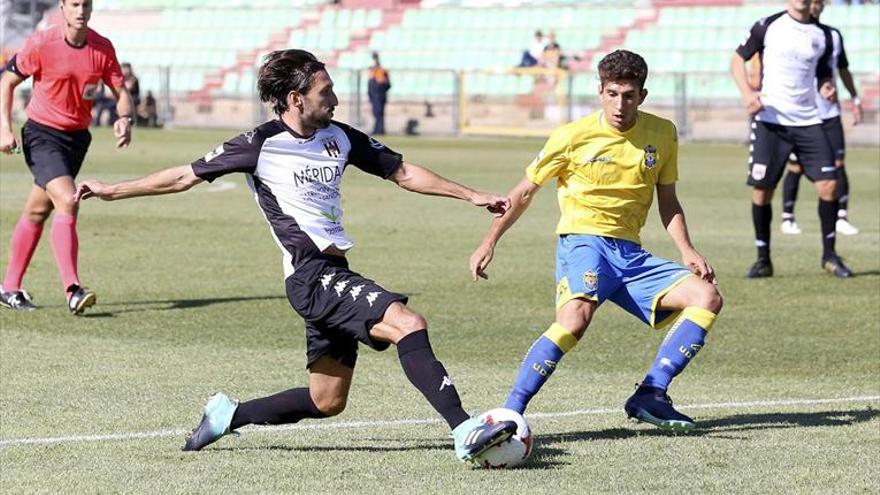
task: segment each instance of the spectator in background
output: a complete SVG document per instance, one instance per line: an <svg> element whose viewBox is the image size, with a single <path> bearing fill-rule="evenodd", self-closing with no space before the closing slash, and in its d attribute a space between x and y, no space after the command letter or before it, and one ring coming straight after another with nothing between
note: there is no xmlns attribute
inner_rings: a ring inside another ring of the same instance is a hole
<svg viewBox="0 0 880 495"><path fill-rule="evenodd" d="M110 97L106 94L105 87L102 81L98 83L98 86L94 98L94 102L92 116L92 125L98 127L102 125L102 118L105 113L108 113L107 125L112 125L118 118L116 110L116 103L115 99Z"/></svg>
<svg viewBox="0 0 880 495"><path fill-rule="evenodd" d="M138 115L139 125L144 125L148 127L158 127L158 118L157 103L151 91L148 90L142 104L139 108Z"/></svg>
<svg viewBox="0 0 880 495"><path fill-rule="evenodd" d="M121 68L125 82L125 86L132 98L132 103L134 108L139 108L140 102L140 98L139 81L137 77L134 73L131 64L127 62L121 63Z"/></svg>
<svg viewBox="0 0 880 495"><path fill-rule="evenodd" d="M520 67L531 67L539 65L542 60L546 44L546 41L541 30L536 30L534 34L534 39L529 49L523 52L519 66Z"/></svg>
<svg viewBox="0 0 880 495"><path fill-rule="evenodd" d="M368 96L370 100L374 121L373 135L385 135L385 130L384 114L387 101L387 93L391 87L390 78L387 70L381 65L378 52L372 52L373 65L369 68Z"/></svg>
<svg viewBox="0 0 880 495"><path fill-rule="evenodd" d="M543 50L543 65L547 68L554 69L563 67L563 56L561 47L556 40L556 36L555 32L550 32L547 39L547 42Z"/></svg>

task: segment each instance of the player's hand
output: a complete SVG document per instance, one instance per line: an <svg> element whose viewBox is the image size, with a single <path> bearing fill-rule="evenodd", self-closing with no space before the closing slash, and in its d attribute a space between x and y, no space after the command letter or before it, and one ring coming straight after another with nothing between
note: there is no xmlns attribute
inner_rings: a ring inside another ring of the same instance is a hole
<svg viewBox="0 0 880 495"><path fill-rule="evenodd" d="M757 114L759 112L764 108L762 102L760 98L760 92L754 91L747 96L743 99L743 103L747 112L751 115Z"/></svg>
<svg viewBox="0 0 880 495"><path fill-rule="evenodd" d="M835 86L830 80L826 80L820 85L819 90L820 95L828 101L833 103L837 101L837 91Z"/></svg>
<svg viewBox="0 0 880 495"><path fill-rule="evenodd" d="M87 180L78 184L74 197L74 202L76 203L94 197L107 201L111 200L111 186L96 180Z"/></svg>
<svg viewBox="0 0 880 495"><path fill-rule="evenodd" d="M693 273L702 279L713 284L717 284L714 270L707 260L699 253L695 250L681 253L684 265Z"/></svg>
<svg viewBox="0 0 880 495"><path fill-rule="evenodd" d="M853 125L857 125L861 123L863 118L863 112L862 108L861 103L858 99L854 99L852 104L853 120L852 119Z"/></svg>
<svg viewBox="0 0 880 495"><path fill-rule="evenodd" d="M0 132L0 152L6 154L10 154L19 150L18 144L14 134L11 129L3 128Z"/></svg>
<svg viewBox="0 0 880 495"><path fill-rule="evenodd" d="M484 207L495 216L498 217L503 216L506 211L510 208L510 198L498 196L490 193L482 193L480 192L475 194L471 201L475 206Z"/></svg>
<svg viewBox="0 0 880 495"><path fill-rule="evenodd" d="M117 139L117 148L127 147L131 141L131 122L129 117L120 117L115 122L113 127L114 135Z"/></svg>
<svg viewBox="0 0 880 495"><path fill-rule="evenodd" d="M478 281L479 278L488 279L488 275L484 271L492 261L494 254L494 246L483 243L472 253L470 260L470 272L474 281Z"/></svg>

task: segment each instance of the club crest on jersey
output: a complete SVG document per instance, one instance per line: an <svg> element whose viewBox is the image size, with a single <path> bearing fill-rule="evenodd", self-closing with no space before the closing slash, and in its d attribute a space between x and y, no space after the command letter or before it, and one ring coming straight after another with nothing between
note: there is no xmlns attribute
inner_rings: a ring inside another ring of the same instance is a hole
<svg viewBox="0 0 880 495"><path fill-rule="evenodd" d="M248 131L242 134L242 135L250 145L253 143L253 139L257 131L254 129L255 130Z"/></svg>
<svg viewBox="0 0 880 495"><path fill-rule="evenodd" d="M374 148L378 150L381 150L385 148L385 145L371 137L368 138L369 144Z"/></svg>
<svg viewBox="0 0 880 495"><path fill-rule="evenodd" d="M645 168L651 169L655 167L657 162L657 151L654 146L650 144L644 148L645 154Z"/></svg>
<svg viewBox="0 0 880 495"><path fill-rule="evenodd" d="M338 144L334 138L321 139L321 141L325 150L329 156L335 158L339 157L341 153Z"/></svg>
<svg viewBox="0 0 880 495"><path fill-rule="evenodd" d="M587 291L594 292L598 289L598 275L595 271L589 270L585 272L583 278L585 287Z"/></svg>

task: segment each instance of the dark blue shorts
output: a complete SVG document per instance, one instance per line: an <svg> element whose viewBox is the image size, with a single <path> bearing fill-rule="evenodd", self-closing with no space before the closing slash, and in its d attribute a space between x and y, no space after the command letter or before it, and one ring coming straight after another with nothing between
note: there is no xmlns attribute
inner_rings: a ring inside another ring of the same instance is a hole
<svg viewBox="0 0 880 495"><path fill-rule="evenodd" d="M21 129L22 143L25 160L34 178L35 184L44 189L51 180L64 176L76 177L82 165L91 141L91 135L88 130L70 131L64 131L56 129L28 120Z"/></svg>

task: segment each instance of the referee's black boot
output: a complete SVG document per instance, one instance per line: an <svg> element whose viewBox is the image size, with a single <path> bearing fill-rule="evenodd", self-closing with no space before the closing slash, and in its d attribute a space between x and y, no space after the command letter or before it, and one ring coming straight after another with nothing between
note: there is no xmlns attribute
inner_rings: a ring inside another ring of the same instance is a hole
<svg viewBox="0 0 880 495"><path fill-rule="evenodd" d="M88 308L94 305L96 301L96 294L87 288L74 284L67 288L68 298L68 307L70 312L74 315L80 315Z"/></svg>
<svg viewBox="0 0 880 495"><path fill-rule="evenodd" d="M824 269L836 277L841 278L849 278L854 277L854 273L844 264L842 258L835 254L833 254L822 260L822 265Z"/></svg>
<svg viewBox="0 0 880 495"><path fill-rule="evenodd" d="M767 278L773 276L773 266L771 260L768 258L759 258L750 268L746 275L747 278Z"/></svg>

